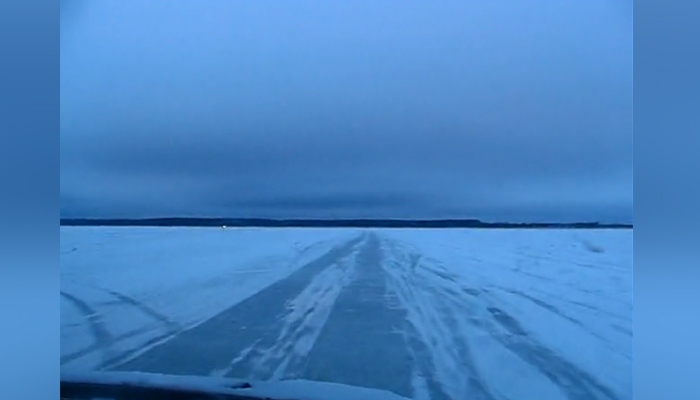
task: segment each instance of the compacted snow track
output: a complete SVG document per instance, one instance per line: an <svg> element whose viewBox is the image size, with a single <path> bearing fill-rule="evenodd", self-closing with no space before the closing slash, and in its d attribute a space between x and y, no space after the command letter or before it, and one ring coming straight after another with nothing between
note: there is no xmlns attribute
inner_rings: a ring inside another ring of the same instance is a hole
<svg viewBox="0 0 700 400"><path fill-rule="evenodd" d="M387 390L406 397L418 399L632 399L632 231L542 231L300 230L280 236L280 231L215 232L211 230L110 230L121 238L107 245L108 252L128 251L126 257L102 268L85 266L99 261L95 243L87 243L87 235L106 237L101 230L65 231L62 256L62 368L155 372L188 375L224 376L254 380L309 379ZM197 274L191 264L168 265L168 256L156 251L169 243L162 235L170 235L173 246L187 242L188 237L206 235L221 246L186 246L179 249L195 263L197 250L206 252ZM152 267L119 267L119 262L153 258L155 253L166 263L157 267L160 277L154 280ZM154 238L154 246L143 241L135 248L124 245L133 234ZM229 246L245 250L222 258L213 253L230 251ZM85 246L93 250L81 259L81 251ZM264 249L253 255L250 244Z"/></svg>

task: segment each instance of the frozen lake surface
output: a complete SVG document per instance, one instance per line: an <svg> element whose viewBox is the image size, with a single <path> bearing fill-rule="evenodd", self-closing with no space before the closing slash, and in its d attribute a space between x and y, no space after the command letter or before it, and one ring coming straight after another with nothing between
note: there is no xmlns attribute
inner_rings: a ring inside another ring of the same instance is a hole
<svg viewBox="0 0 700 400"><path fill-rule="evenodd" d="M61 227L61 366L64 371L111 370L242 378L256 381L295 379L331 382L384 390L414 399L632 399L633 335L633 230L362 229L142 228Z"/></svg>

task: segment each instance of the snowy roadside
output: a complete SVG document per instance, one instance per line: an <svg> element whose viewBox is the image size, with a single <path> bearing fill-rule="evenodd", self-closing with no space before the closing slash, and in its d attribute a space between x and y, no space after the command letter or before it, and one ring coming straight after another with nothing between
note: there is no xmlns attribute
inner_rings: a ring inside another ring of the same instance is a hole
<svg viewBox="0 0 700 400"><path fill-rule="evenodd" d="M287 276L302 265L355 234L352 230L293 229L285 230L266 229L172 228L119 228L61 227L61 346L62 368L90 369L98 367L114 357L168 338L205 320Z"/></svg>
<svg viewBox="0 0 700 400"><path fill-rule="evenodd" d="M633 231L414 229L356 230L352 229L212 230L191 229L153 230L132 228L115 232L109 229L66 233L62 255L62 370L84 371L101 367L112 370L239 378L257 381L303 380L322 381L379 389L420 400L497 399L632 399L633 287Z"/></svg>

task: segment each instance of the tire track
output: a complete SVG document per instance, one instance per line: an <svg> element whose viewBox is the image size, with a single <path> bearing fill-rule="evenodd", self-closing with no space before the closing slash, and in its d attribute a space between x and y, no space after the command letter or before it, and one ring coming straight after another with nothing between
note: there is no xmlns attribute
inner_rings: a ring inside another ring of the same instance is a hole
<svg viewBox="0 0 700 400"><path fill-rule="evenodd" d="M426 289L435 291L437 297L439 290L443 292L442 299L453 303L453 314L473 308L472 315L482 315L484 309L490 317L491 321L480 318L473 318L470 322L470 326L463 326L455 330L483 330L518 357L544 375L572 400L609 399L618 399L617 394L598 381L594 377L567 360L559 356L548 347L534 340L523 328L517 320L493 304L498 298L494 296L488 296L477 303L473 303L469 306L469 300L454 295L455 291L442 287L451 282L458 283L446 277L442 274L434 274L444 281ZM494 327L494 323L504 329L507 334L502 334ZM479 295L479 291L462 289L465 293ZM579 321L578 328L586 328ZM464 353L461 357L471 357ZM442 301L436 297L436 301Z"/></svg>
<svg viewBox="0 0 700 400"><path fill-rule="evenodd" d="M112 347L120 342L145 333L150 330L146 328L140 328L120 335L115 337L110 335L104 325L104 321L93 308L77 298L65 292L61 292L62 295L78 307L83 315L87 315L88 323L93 316L98 316L99 322L94 325L89 325L94 336L99 335L100 339L93 344L81 350L61 356L60 361L61 365L66 364L99 350L110 349L107 353L103 355L101 364L96 368L101 369L113 363L117 360L122 359L125 354L120 354ZM147 305L131 297L115 291L96 287L95 289L108 293L118 300L98 304L114 306L126 305L130 307L134 307L144 314L148 316L166 327L167 334L152 338L142 345L142 347L148 345L152 340L175 335L183 330L178 324L173 322ZM79 301L79 305L74 301ZM132 353L127 351L126 354Z"/></svg>
<svg viewBox="0 0 700 400"><path fill-rule="evenodd" d="M452 400L443 390L436 375L434 366L431 361L432 355L429 349L421 339L420 333L407 320L404 329L405 334L404 337L413 365L412 383L413 397L417 400Z"/></svg>
<svg viewBox="0 0 700 400"><path fill-rule="evenodd" d="M334 248L318 258L297 270L290 275L211 318L157 345L133 358L111 368L115 370L126 370L172 374L207 375L229 368L231 361L239 354L258 340L260 348L269 348L273 346L285 326L279 319L287 314L286 301L299 295L319 273L334 265L352 252L363 237L358 237ZM235 370L231 372L238 373L242 371Z"/></svg>
<svg viewBox="0 0 700 400"><path fill-rule="evenodd" d="M99 366L98 370L111 370L116 368L124 363L149 350L149 347L163 343L177 336L178 332L173 334L165 334L150 338L138 348L134 348L123 352L110 359L105 361Z"/></svg>
<svg viewBox="0 0 700 400"><path fill-rule="evenodd" d="M516 290L510 289L503 289L507 292L514 294L531 302L542 308L546 309L557 316L570 322L575 325L580 329L599 340L600 342L605 344L607 348L624 358L630 361L632 360L630 355L623 353L608 341L608 339L591 330L580 321L569 316L554 306L541 300Z"/></svg>
<svg viewBox="0 0 700 400"><path fill-rule="evenodd" d="M632 330L626 328L616 324L611 324L612 328L621 333L628 336L633 337L633 333Z"/></svg>
<svg viewBox="0 0 700 400"><path fill-rule="evenodd" d="M110 346L114 343L114 339L109 331L106 327L101 315L88 304L82 300L71 294L64 291L60 291L60 295L75 306L79 311L83 317L88 323L88 327L93 337L94 343L91 347L94 349L91 351L100 350L102 353L103 362L113 356Z"/></svg>
<svg viewBox="0 0 700 400"><path fill-rule="evenodd" d="M566 394L569 399L576 400L604 399L615 400L619 398L614 391L608 388L585 371L560 356L528 335L516 319L499 308L491 306L487 308L498 326L504 330L506 334L500 332L491 325L489 330L493 338L550 379L554 383Z"/></svg>
<svg viewBox="0 0 700 400"><path fill-rule="evenodd" d="M370 233L359 249L355 262L356 278L340 294L335 302L331 313L307 359L301 375L305 379L326 381L386 390L405 396L411 396L411 357L403 339L402 328L405 322L405 311L391 306L391 294L388 290L386 273L382 267L382 250L376 234Z"/></svg>
<svg viewBox="0 0 700 400"><path fill-rule="evenodd" d="M392 243L387 243L395 261L392 266L385 266L390 279L390 286L398 295L407 314L405 330L408 340L408 346L414 356L414 375L413 382L414 396L421 396L421 391L425 390L430 399L464 399L491 400L495 398L477 367L472 355L472 350L465 337L458 334L466 329L479 329L474 326L465 327L455 316L469 311L471 299L461 289L454 277L442 271L426 267L420 263L422 258L414 254L404 254ZM408 269L411 273L406 273L405 261L413 263ZM442 282L436 282L432 280L437 278Z"/></svg>
<svg viewBox="0 0 700 400"><path fill-rule="evenodd" d="M596 314L602 314L615 319L625 322L632 322L629 318L611 312L604 309L587 304L579 301L575 301L564 298L562 300L570 304L583 308ZM540 291L542 294L552 295L551 293Z"/></svg>
<svg viewBox="0 0 700 400"><path fill-rule="evenodd" d="M60 252L61 257L62 256L65 255L70 254L78 250L78 248L76 247L74 247L69 250Z"/></svg>
<svg viewBox="0 0 700 400"><path fill-rule="evenodd" d="M252 346L244 350L232 361L225 371L217 371L214 375L239 377L244 376L252 380L274 380L300 378L308 356L328 318L341 291L354 279L354 258L350 255L336 262L333 266L322 271L309 283L299 295L285 301L286 315L280 316L279 321L282 327L278 337L273 342L257 340Z"/></svg>
<svg viewBox="0 0 700 400"><path fill-rule="evenodd" d="M100 349L100 345L96 344L92 344L92 345L88 347L78 351L61 356L60 361L61 365L69 363L75 360L85 356L91 353ZM119 342L148 332L148 329L144 328L140 328L123 334L115 337L113 339L109 344L110 346Z"/></svg>
<svg viewBox="0 0 700 400"><path fill-rule="evenodd" d="M561 264L580 267L594 270L613 271L617 273L628 273L629 271L625 268L618 265L598 261L596 264L576 261L558 259L547 256L535 255L527 253L516 252L517 255L523 258L539 261L543 261L555 264Z"/></svg>
<svg viewBox="0 0 700 400"><path fill-rule="evenodd" d="M158 312L146 304L130 296L111 290L102 289L106 292L109 293L118 299L121 303L134 307L143 313L166 327L168 332L173 333L180 331L181 327L178 323L174 322L164 315Z"/></svg>
<svg viewBox="0 0 700 400"><path fill-rule="evenodd" d="M469 313L475 316L479 315L490 316L490 320L476 317L472 318L469 326L461 326L462 331L478 329L485 332L518 357L545 376L572 400L608 399L619 399L616 393L598 381L592 376L569 361L559 356L548 347L538 342L529 335L515 318L506 313L495 305L498 301L498 296L481 296L480 302L473 302L456 294L458 286L463 293L467 293L475 298L479 297L482 291L466 288L459 284L458 278L432 268L425 269L433 275L439 278L443 281L432 285L427 282L421 282L426 285L426 289L434 291L438 302L444 300L452 303L452 314L456 315L461 311L473 309ZM538 300L534 303L563 318L572 320L556 308ZM588 329L579 321L573 320L579 328L589 333ZM533 298L516 291L501 289L506 291L524 295L532 302ZM500 333L494 324L502 328L507 334Z"/></svg>

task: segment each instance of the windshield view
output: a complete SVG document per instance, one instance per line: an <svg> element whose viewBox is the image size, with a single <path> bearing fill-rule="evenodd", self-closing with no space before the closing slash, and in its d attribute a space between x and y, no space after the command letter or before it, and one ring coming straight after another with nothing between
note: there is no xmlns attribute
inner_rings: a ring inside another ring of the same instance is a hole
<svg viewBox="0 0 700 400"><path fill-rule="evenodd" d="M61 226L60 230L61 396L68 399L123 398L340 399L493 400L568 399L632 400L633 354L632 2L488 2L471 0L447 2L61 0Z"/></svg>

